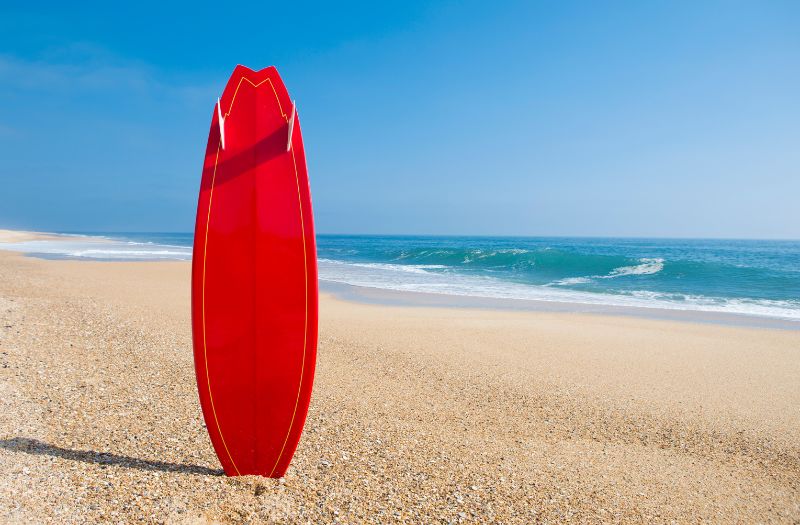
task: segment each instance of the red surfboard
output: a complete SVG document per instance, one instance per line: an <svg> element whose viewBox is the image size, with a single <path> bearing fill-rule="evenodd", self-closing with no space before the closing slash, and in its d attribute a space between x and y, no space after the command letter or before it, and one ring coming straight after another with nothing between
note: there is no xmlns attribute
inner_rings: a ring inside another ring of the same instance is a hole
<svg viewBox="0 0 800 525"><path fill-rule="evenodd" d="M310 191L301 131L295 107L275 67L255 71L240 65L236 67L215 107L205 157L197 212L192 269L192 315L195 367L202 410L214 449L227 475L283 476L296 450L308 410L316 361L318 293L316 251Z"/></svg>

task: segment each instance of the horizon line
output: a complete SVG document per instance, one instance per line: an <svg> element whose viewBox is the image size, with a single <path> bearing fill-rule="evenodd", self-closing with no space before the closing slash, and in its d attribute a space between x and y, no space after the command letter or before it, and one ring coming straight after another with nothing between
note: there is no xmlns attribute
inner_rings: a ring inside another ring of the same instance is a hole
<svg viewBox="0 0 800 525"><path fill-rule="evenodd" d="M348 236L371 237L451 237L474 238L517 238L521 239L542 238L603 239L628 239L632 240L641 239L681 240L754 241L800 242L800 238L784 237L744 237L682 236L660 235L609 235L551 234L475 234L453 233L387 233L317 232L315 236ZM33 233L76 234L193 234L193 231L147 230L70 230L52 231L5 228L9 230Z"/></svg>

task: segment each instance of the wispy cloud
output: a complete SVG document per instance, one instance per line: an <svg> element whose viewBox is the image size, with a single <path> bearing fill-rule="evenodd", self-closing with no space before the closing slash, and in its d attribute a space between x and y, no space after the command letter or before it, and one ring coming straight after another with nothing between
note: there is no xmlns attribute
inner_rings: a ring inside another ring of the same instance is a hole
<svg viewBox="0 0 800 525"><path fill-rule="evenodd" d="M141 94L157 94L184 98L190 102L200 99L213 100L218 87L204 82L197 83L175 82L162 72L145 63L129 60L115 55L95 45L84 43L77 43L47 51L36 59L23 59L9 54L0 54L0 85L6 90L18 90L28 92L45 92L56 90L62 93L85 93L123 89L129 92Z"/></svg>
<svg viewBox="0 0 800 525"><path fill-rule="evenodd" d="M6 137L4 138L14 137L20 135L20 131L15 128L0 123L0 137Z"/></svg>
<svg viewBox="0 0 800 525"><path fill-rule="evenodd" d="M146 90L160 87L149 71L138 66L114 64L76 63L40 61L29 61L6 55L0 55L0 80L6 88L15 88L29 90L99 90L122 86L129 89Z"/></svg>

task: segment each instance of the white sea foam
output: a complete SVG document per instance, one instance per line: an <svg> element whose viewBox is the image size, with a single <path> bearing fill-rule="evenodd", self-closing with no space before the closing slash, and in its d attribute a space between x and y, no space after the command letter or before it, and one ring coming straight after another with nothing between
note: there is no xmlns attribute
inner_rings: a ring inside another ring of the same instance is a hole
<svg viewBox="0 0 800 525"><path fill-rule="evenodd" d="M512 299L598 305L730 313L753 315L800 321L800 301L775 301L713 298L702 296L668 294L646 291L637 291L626 294L608 294L580 291L548 286L527 285L505 281L486 276L473 276L447 272L410 271L398 265L357 264L321 259L319 266L319 277L323 280L365 287L403 291L489 298ZM647 271L654 271L655 266L662 263L650 261L641 263L651 265Z"/></svg>
<svg viewBox="0 0 800 525"><path fill-rule="evenodd" d="M509 249L488 250L473 249L463 258L462 264L469 264L476 260L486 259L502 254L520 255L531 252L527 249L511 248L507 248Z"/></svg>
<svg viewBox="0 0 800 525"><path fill-rule="evenodd" d="M402 272L420 274L424 274L431 273L426 270L439 269L447 269L446 265L426 264L412 265L406 264L372 263L340 263L342 264L348 264L355 267L368 268ZM339 261L327 259L319 259L319 263L326 263L339 264Z"/></svg>
<svg viewBox="0 0 800 525"><path fill-rule="evenodd" d="M192 248L184 246L117 240L99 236L89 236L65 235L61 238L56 240L47 240L12 243L0 243L0 249L36 254L59 258L75 258L113 260L191 260Z"/></svg>
<svg viewBox="0 0 800 525"><path fill-rule="evenodd" d="M594 275L590 276L565 278L551 282L546 286L565 286L590 283L594 279L609 279L627 276L642 275L653 275L663 270L664 266L664 259L660 258L641 258L638 265L618 267L614 269L606 275Z"/></svg>
<svg viewBox="0 0 800 525"><path fill-rule="evenodd" d="M570 278L566 278L555 281L549 284L552 285L564 285L585 284L591 282L591 278L587 277L572 277Z"/></svg>
<svg viewBox="0 0 800 525"><path fill-rule="evenodd" d="M605 276L594 276L597 278L613 278L632 275L651 275L660 272L664 267L664 259L660 258L643 258L639 260L640 264L632 266L627 266L616 268L607 275Z"/></svg>

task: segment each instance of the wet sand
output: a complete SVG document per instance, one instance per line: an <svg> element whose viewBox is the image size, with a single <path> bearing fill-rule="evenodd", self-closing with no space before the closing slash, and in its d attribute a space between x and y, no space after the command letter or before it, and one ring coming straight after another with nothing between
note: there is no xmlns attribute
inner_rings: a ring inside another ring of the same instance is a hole
<svg viewBox="0 0 800 525"><path fill-rule="evenodd" d="M52 522L446 523L619 522L798 522L800 518L800 332L579 313L375 305L322 297L318 368L308 425L285 480L223 477L204 429L194 382L189 317L189 264L46 261L0 251L0 521L11 523Z"/></svg>

